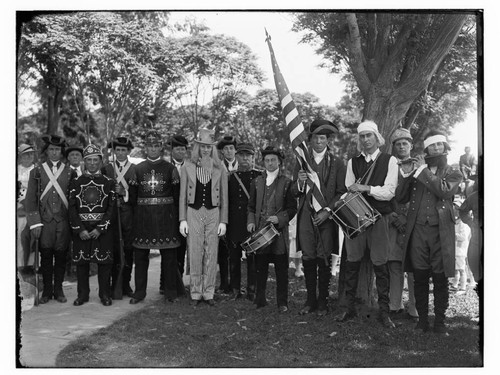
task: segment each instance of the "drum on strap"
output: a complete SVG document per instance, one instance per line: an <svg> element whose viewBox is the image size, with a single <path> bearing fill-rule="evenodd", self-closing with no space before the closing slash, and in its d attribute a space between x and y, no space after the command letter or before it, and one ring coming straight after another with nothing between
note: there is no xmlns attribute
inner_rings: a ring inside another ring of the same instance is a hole
<svg viewBox="0 0 500 375"><path fill-rule="evenodd" d="M266 253L272 243L279 234L279 233L272 223L268 223L265 227L254 233L243 242L241 244L242 249L248 254L256 253L257 254L262 254Z"/></svg>
<svg viewBox="0 0 500 375"><path fill-rule="evenodd" d="M347 238L352 239L366 230L369 226L374 224L381 216L379 212L371 207L361 193L357 192L348 192L342 196L340 200L341 204L332 214L334 221L340 226Z"/></svg>

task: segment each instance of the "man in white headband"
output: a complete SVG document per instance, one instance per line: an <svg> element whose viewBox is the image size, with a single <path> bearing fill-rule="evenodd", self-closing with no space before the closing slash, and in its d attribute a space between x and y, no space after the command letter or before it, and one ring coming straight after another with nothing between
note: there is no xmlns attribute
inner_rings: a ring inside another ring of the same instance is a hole
<svg viewBox="0 0 500 375"><path fill-rule="evenodd" d="M445 136L437 132L430 132L424 140L425 155L417 155L416 160L416 169L403 178L397 189L396 196L397 202L403 204L409 202L409 207L406 228L406 237L403 247L403 263L405 271L414 273L414 291L419 319L416 329L425 332L429 330L428 311L429 277L433 279L434 309L435 316L433 328L435 333L446 334L445 313L448 306L448 277L454 277L455 271L455 235L453 207L453 199L462 180L462 175L459 170L447 165L446 155L450 148Z"/></svg>
<svg viewBox="0 0 500 375"><path fill-rule="evenodd" d="M346 175L345 184L350 193L361 193L368 203L381 214L381 218L356 237L351 239L346 239L346 248L347 256L345 280L345 287L348 310L340 320L346 321L356 317L355 300L361 261L368 247L370 253L370 257L374 267L378 297L379 311L379 319L386 329L395 327L389 316L389 280L388 257L391 244L389 236L389 222L393 211L390 201L394 197L398 179L398 165L395 157L378 150L385 142L379 132L376 124L372 121L364 121L358 127L358 150L361 151L360 155L349 160Z"/></svg>

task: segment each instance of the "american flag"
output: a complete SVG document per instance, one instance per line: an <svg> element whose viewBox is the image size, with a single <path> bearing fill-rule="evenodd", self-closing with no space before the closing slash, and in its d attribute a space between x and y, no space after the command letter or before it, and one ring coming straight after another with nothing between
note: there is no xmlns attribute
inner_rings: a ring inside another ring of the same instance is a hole
<svg viewBox="0 0 500 375"><path fill-rule="evenodd" d="M321 191L319 178L317 173L311 166L309 149L306 142L308 137L295 104L281 73L275 57L271 42L271 38L266 29L266 41L270 51L275 83L282 109L286 125L294 152L298 160L302 167L308 174L309 179L307 181L308 189L312 190L312 206L316 212L322 209L326 204L325 200Z"/></svg>

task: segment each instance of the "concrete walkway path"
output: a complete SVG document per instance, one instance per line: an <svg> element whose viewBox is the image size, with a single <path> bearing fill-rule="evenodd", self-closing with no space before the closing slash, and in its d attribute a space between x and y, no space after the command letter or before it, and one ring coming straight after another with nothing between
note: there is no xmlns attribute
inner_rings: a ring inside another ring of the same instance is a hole
<svg viewBox="0 0 500 375"><path fill-rule="evenodd" d="M164 297L159 294L160 256L151 257L149 267L147 297L143 302L132 306L129 302L130 298L125 296L122 300L114 300L111 306L106 307L101 304L98 294L97 276L91 276L90 281L90 301L78 307L72 305L77 296L77 287L76 282L72 283L65 282L63 286L64 292L68 300L65 304L52 300L48 304L30 307L25 303L21 318L19 334L20 340L19 360L23 367L55 367L56 356L69 342L80 336L90 334L99 329L107 326L128 313L140 309L154 301Z"/></svg>

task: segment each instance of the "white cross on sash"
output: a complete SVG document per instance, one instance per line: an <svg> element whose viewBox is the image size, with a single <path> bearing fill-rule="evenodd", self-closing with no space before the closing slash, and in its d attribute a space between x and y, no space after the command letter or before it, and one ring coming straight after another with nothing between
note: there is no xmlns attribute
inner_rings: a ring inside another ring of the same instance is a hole
<svg viewBox="0 0 500 375"><path fill-rule="evenodd" d="M122 171L120 171L118 166L115 162L114 165L114 167L116 175L116 179L117 183L121 183L126 190L130 189L126 181L125 180L125 175L128 170L129 169L131 164L127 162L125 166L124 165Z"/></svg>
<svg viewBox="0 0 500 375"><path fill-rule="evenodd" d="M49 179L49 181L40 197L40 201L47 194L52 187L56 190L66 208L68 208L68 201L57 180L61 174L65 166L62 162L59 168L54 175L45 161L42 165Z"/></svg>

